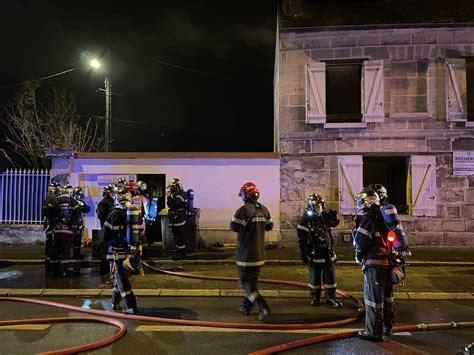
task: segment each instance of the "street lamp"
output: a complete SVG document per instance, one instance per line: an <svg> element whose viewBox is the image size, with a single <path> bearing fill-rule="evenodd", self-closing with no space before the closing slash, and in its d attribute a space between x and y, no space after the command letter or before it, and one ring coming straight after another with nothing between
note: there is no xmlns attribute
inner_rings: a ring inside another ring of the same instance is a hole
<svg viewBox="0 0 474 355"><path fill-rule="evenodd" d="M104 70L104 83L105 89L100 89L105 92L105 143L104 148L105 152L110 152L110 144L112 135L111 114L111 106L112 102L111 97L111 84L106 72ZM92 59L90 62L91 67L95 69L100 69L101 63L96 59Z"/></svg>

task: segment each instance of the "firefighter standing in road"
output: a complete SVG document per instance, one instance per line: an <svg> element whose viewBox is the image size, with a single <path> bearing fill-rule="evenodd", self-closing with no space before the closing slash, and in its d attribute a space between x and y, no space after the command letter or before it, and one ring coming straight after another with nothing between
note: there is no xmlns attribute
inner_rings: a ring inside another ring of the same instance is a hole
<svg viewBox="0 0 474 355"><path fill-rule="evenodd" d="M239 195L243 200L245 204L236 211L230 225L231 230L238 233L237 238L237 261L240 283L244 293L243 303L240 307L240 311L248 316L254 306L259 314L259 319L264 321L271 312L269 307L265 300L259 293L257 288L257 284L261 266L265 264L264 249L265 249L264 240L265 232L270 231L273 227L273 223L268 209L263 205L257 201L259 197L259 191L256 185L252 182L247 182L240 188Z"/></svg>
<svg viewBox="0 0 474 355"><path fill-rule="evenodd" d="M83 256L80 251L81 251L81 246L84 229L84 215L90 212L91 208L85 202L85 197L83 191L81 187L74 187L72 194L73 199L75 199L78 204L81 215L76 226L74 226L73 249L73 260L82 260Z"/></svg>
<svg viewBox="0 0 474 355"><path fill-rule="evenodd" d="M53 228L53 238L51 264L53 276L67 277L73 275L72 254L72 248L74 232L74 227L78 222L81 216L79 205L71 196L72 188L70 185L65 185L60 188L60 193L58 200L59 208L55 217L53 218L55 221Z"/></svg>
<svg viewBox="0 0 474 355"><path fill-rule="evenodd" d="M169 208L168 216L169 220L169 226L171 226L175 241L177 250L176 254L171 258L174 260L182 260L186 259L186 251L185 230L184 226L186 222L187 193L184 191L180 181L178 178L174 178L169 181L167 188L168 189L167 198L167 204Z"/></svg>
<svg viewBox="0 0 474 355"><path fill-rule="evenodd" d="M340 308L343 303L336 301L336 270L335 263L337 258L333 248L333 239L331 233L331 228L336 227L339 223L337 216L336 211L324 209L325 200L319 195L314 193L309 195L307 202L307 207L297 228L298 237L302 261L309 266L309 280L310 294L312 298L311 305L315 306L319 306L321 297L322 287L324 287L326 294L326 303L335 308Z"/></svg>
<svg viewBox="0 0 474 355"><path fill-rule="evenodd" d="M47 194L42 207L44 219L45 245L45 272L52 272L50 260L51 260L53 245L53 228L56 223L56 218L59 212L59 205L57 200L59 193L59 184L55 183L51 183L48 187Z"/></svg>
<svg viewBox="0 0 474 355"><path fill-rule="evenodd" d="M107 244L108 253L107 258L110 264L110 271L114 277L114 286L112 294L112 306L114 310L119 310L122 300L126 303L122 310L126 313L134 314L138 312L136 298L133 292L129 278L133 268L130 262L130 258L136 250L139 237L139 230L141 223L139 212L136 207L131 204L131 195L126 186L121 184L116 187L115 194L116 206L109 214L104 224L104 240Z"/></svg>
<svg viewBox="0 0 474 355"><path fill-rule="evenodd" d="M103 189L103 199L98 203L96 211L99 220L101 225L100 240L98 247L98 251L100 256L100 275L103 276L110 274L109 264L106 258L107 254L107 244L105 243L103 234L104 228L104 224L106 220L108 215L113 209L115 205L114 196L114 187L111 185L106 185Z"/></svg>
<svg viewBox="0 0 474 355"><path fill-rule="evenodd" d="M357 224L353 231L356 261L362 268L364 275L364 294L366 330L358 332L358 337L364 340L375 341L382 341L384 336L389 336L394 323L395 311L393 299L393 285L390 276L392 246L388 239L390 230L380 210L380 197L373 188L365 188L357 195L357 203L362 215L357 217ZM405 237L401 237L405 239L399 242L400 250L408 245Z"/></svg>

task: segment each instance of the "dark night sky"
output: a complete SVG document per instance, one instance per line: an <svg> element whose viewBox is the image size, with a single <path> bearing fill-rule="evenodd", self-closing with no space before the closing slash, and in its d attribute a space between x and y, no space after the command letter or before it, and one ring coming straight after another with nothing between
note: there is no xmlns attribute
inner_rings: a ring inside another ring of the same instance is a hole
<svg viewBox="0 0 474 355"><path fill-rule="evenodd" d="M103 86L103 77L87 68L87 63L82 60L87 52L107 59L113 91L122 96L113 96L112 115L117 121L113 121L113 150L120 151L273 151L273 78L276 13L276 2L268 0L248 1L109 1L19 0L1 3L0 8L0 44L2 48L0 59L0 105L4 105L11 97L17 87L4 87L27 79L42 77L75 67L76 71L43 81L41 92L46 94L51 86L66 88L74 94L79 113L84 116L104 116L105 95L96 89ZM226 80L175 68L161 64L152 59L230 79Z"/></svg>

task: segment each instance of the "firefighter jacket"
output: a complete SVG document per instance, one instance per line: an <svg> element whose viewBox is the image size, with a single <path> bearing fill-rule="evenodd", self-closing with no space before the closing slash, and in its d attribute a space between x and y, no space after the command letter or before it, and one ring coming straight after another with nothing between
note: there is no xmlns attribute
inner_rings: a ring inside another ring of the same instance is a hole
<svg viewBox="0 0 474 355"><path fill-rule="evenodd" d="M188 200L187 194L183 189L177 192L168 196L167 200L167 204L169 208L168 216L169 218L169 225L172 227L176 227L183 226L186 222L186 214L187 198Z"/></svg>
<svg viewBox="0 0 474 355"><path fill-rule="evenodd" d="M372 206L370 210L363 215L357 217L358 225L353 229L353 234L356 257L358 262L362 262L365 266L374 265L388 267L390 259L390 248L387 241L387 235L389 230L385 222L378 206Z"/></svg>
<svg viewBox="0 0 474 355"><path fill-rule="evenodd" d="M257 202L247 202L236 211L230 225L231 230L238 233L237 238L237 265L242 266L260 266L265 263L264 252L265 247L264 242L265 231L270 231L273 227L273 222L267 208L263 205Z"/></svg>
<svg viewBox="0 0 474 355"><path fill-rule="evenodd" d="M339 223L336 211L330 210L324 211L319 215L305 208L303 216L297 228L297 232L300 249L309 259L310 262L315 263L319 263L332 262L336 261L336 255L333 248L334 243L331 232L331 227L336 227Z"/></svg>
<svg viewBox="0 0 474 355"><path fill-rule="evenodd" d="M101 226L103 226L109 213L111 212L114 207L114 199L110 196L106 196L98 203L96 212L97 212L98 219L100 220Z"/></svg>
<svg viewBox="0 0 474 355"><path fill-rule="evenodd" d="M116 247L123 247L136 246L141 225L141 220L139 217L138 211L134 205L127 208L124 208L120 206L114 208L108 215L103 228L103 234L104 240L109 246L112 245Z"/></svg>
<svg viewBox="0 0 474 355"><path fill-rule="evenodd" d="M57 223L57 218L59 217L59 213L60 207L56 196L52 194L48 194L43 202L42 209L43 215L45 219L44 224L44 231L51 231L53 226Z"/></svg>

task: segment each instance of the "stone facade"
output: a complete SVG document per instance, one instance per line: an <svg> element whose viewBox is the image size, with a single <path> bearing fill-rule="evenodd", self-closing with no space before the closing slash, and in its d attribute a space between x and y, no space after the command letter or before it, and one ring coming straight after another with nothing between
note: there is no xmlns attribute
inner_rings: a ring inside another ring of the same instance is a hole
<svg viewBox="0 0 474 355"><path fill-rule="evenodd" d="M474 55L474 27L432 27L427 28L356 28L337 30L312 29L294 31L287 29L280 32L277 60L276 92L277 102L276 120L278 129L278 149L281 155L281 229L286 242L290 244L296 241L296 226L304 208L306 196L313 191L325 195L330 208L336 209L340 207L338 158L345 155L378 156L409 156L416 155L436 157L436 214L430 217L419 217L408 214L401 216L412 245L474 245L474 176L453 176L453 150L474 151L474 122L447 121L445 84L446 70L446 58L457 58ZM384 118L381 122L366 122L346 127L321 124L307 124L305 115L306 105L306 65L314 62L339 59L383 60ZM339 243L349 235L352 225L351 215L344 215L335 234Z"/></svg>

